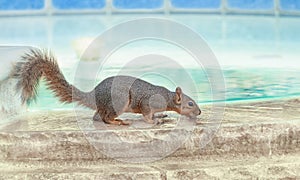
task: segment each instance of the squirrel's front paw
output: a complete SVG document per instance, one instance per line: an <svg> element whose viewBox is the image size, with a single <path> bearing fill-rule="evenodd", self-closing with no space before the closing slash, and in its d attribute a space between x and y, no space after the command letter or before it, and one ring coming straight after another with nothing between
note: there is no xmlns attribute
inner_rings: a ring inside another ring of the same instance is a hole
<svg viewBox="0 0 300 180"><path fill-rule="evenodd" d="M155 124L155 120L151 119L144 119L145 121L146 122L150 124Z"/></svg>
<svg viewBox="0 0 300 180"><path fill-rule="evenodd" d="M158 114L153 117L155 118L165 118L169 116L165 114L164 114Z"/></svg>

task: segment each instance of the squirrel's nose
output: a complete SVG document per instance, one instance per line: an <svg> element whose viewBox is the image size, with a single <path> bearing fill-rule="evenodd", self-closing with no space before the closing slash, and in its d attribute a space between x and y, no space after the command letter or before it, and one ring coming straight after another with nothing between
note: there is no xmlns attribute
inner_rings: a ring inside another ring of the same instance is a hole
<svg viewBox="0 0 300 180"><path fill-rule="evenodd" d="M201 113L201 110L199 108L199 114L198 115L202 114Z"/></svg>

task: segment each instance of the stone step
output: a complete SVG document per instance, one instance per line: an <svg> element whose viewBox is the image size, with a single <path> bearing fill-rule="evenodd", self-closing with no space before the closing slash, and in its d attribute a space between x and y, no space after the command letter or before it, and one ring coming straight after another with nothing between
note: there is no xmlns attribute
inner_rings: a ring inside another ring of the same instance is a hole
<svg viewBox="0 0 300 180"><path fill-rule="evenodd" d="M144 179L205 179L300 179L300 153L295 154L281 155L274 155L258 157L250 156L216 156L212 159L203 159L203 157L170 157L154 162L137 164L120 162L112 160L78 161L66 161L62 160L50 161L46 160L40 161L12 161L0 162L0 179Z"/></svg>
<svg viewBox="0 0 300 180"><path fill-rule="evenodd" d="M220 128L216 128L217 125L208 123L197 124L191 129L179 127L177 128L155 128L135 129L125 128L100 130L62 130L22 131L0 131L0 160L6 160L94 160L112 158L123 161L138 162L145 162L152 161L164 158L168 156L173 157L204 156L220 155L221 156L226 154L233 155L245 155L262 156L277 155L300 152L300 120L286 120L284 121L271 122L237 123L228 123L224 122ZM60 112L65 114L67 112Z"/></svg>
<svg viewBox="0 0 300 180"><path fill-rule="evenodd" d="M282 179L300 179L300 111L298 99L238 104L230 104L226 106L222 122L215 121L211 106L203 107L203 115L196 122L180 118L175 114L171 114L163 120L163 124L150 126L139 120L140 116L127 115L122 118L132 119L138 119L129 126L109 126L103 123L90 121L94 112L84 110L66 111L44 111L27 113L12 119L9 123L2 123L0 130L0 179L65 179L69 178L84 179Z"/></svg>
<svg viewBox="0 0 300 180"><path fill-rule="evenodd" d="M0 160L81 160L116 159L128 162L146 162L158 160L167 157L213 156L234 155L244 155L261 156L278 155L300 152L300 111L298 99L288 99L288 100L256 102L239 104L228 104L224 110L223 122L214 120L214 113L210 106L202 107L204 113L198 121L191 121L179 116L175 113L170 113L168 118L165 118L163 124L151 126L139 119L139 115L125 115L123 118L132 120L132 124L128 126L110 126L101 122L92 122L93 112L84 110L46 111L30 112L14 118L12 122L1 127L0 132Z"/></svg>

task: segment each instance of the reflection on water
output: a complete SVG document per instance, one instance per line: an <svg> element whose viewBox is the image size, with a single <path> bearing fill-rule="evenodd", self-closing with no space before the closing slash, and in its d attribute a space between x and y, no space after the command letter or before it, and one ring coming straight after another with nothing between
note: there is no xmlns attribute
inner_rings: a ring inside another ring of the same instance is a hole
<svg viewBox="0 0 300 180"><path fill-rule="evenodd" d="M226 87L227 100L231 101L232 100L242 100L264 98L271 98L284 97L295 96L300 94L297 88L300 84L300 79L296 77L300 76L297 70L272 69L250 69L246 70L245 69L241 70L231 70L223 71L226 79L226 83L227 89Z"/></svg>

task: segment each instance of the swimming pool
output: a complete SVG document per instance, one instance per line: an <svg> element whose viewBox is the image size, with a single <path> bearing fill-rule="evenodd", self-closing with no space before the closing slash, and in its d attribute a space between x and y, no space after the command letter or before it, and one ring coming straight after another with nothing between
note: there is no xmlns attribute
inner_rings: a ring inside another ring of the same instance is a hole
<svg viewBox="0 0 300 180"><path fill-rule="evenodd" d="M151 9L133 9L126 9L128 3L138 1L118 0L89 0L85 1L61 0L33 0L35 10L19 13L26 16L12 16L8 13L1 17L5 10L1 9L1 2L14 3L19 6L16 0L0 0L0 45L46 47L52 49L58 58L60 67L68 80L84 91L89 91L99 82L109 76L120 74L132 75L172 90L177 86L181 86L184 92L195 99L203 112L195 121L191 121L175 113L167 113L168 117L159 125L150 125L141 121L141 116L132 114L121 116L121 119L132 121L131 126L110 126L101 121L92 121L93 112L59 102L46 87L43 82L39 85L37 102L29 106L30 112L22 113L27 108L20 105L19 98L9 99L15 94L13 84L3 91L3 85L10 85L2 78L8 76L11 64L7 63L16 59L17 54L12 53L7 56L1 56L4 51L0 47L0 124L2 140L2 159L9 160L29 160L29 164L36 160L40 162L75 160L79 162L94 160L103 168L103 156L129 162L137 161L141 162L150 161L167 156L190 158L196 163L211 156L213 166L220 155L225 158L225 166L231 170L241 166L239 174L244 175L245 167L231 162L229 166L227 160L235 158L239 159L254 155L255 162L260 155L264 155L262 162L271 157L274 166L274 156L286 160L287 154L297 152L297 137L299 117L299 67L299 33L300 19L295 16L280 16L288 13L277 7L278 3L294 1L228 0L192 0L188 1L178 0L142 0L140 5L150 5L146 2L159 2L151 4ZM104 58L103 65L92 59L99 56L101 61L107 49L115 41L146 30L167 36L172 35L184 41L193 48L201 51L206 45L197 43L186 33L182 33L166 24L154 27L145 25L146 29L135 24L129 27L134 32L126 31L105 41L100 41L100 46L93 50L98 53L87 54L80 58L81 54L91 41L123 23L142 18L157 18L156 20L170 20L174 23L185 27L203 38L218 60L221 69L210 67L206 63L214 58L202 59L197 63L193 54L179 43L174 43L158 38L148 38L136 39L120 45ZM114 3L114 7L101 8L102 4L97 4L94 9L85 11L81 9L73 10L68 9L70 5L85 9L86 5L75 2L105 2ZM269 171L271 166L267 165L267 169L259 168L264 173ZM206 12L217 14L205 14L203 7L212 8ZM165 2L172 2L175 7L168 7ZM92 172L81 168L75 170L87 172ZM119 156L119 152L125 152L124 156ZM212 90L221 85L217 92ZM97 152L91 152L91 145ZM299 6L289 6L297 10ZM257 15L242 14L251 12ZM3 167L12 167L3 163ZM183 149L176 145L183 144ZM72 171L77 167L72 165Z"/></svg>
<svg viewBox="0 0 300 180"><path fill-rule="evenodd" d="M196 32L206 41L216 56L222 69L226 85L226 102L267 99L272 98L284 98L300 95L298 88L300 84L299 72L300 64L300 37L299 33L300 25L300 18L294 17L257 16L245 15L183 14L174 14L170 15L152 14L90 15L29 16L11 17L0 17L1 28L0 41L2 45L26 45L51 48L58 58L64 73L68 80L73 82L76 69L78 68L79 57L74 44L84 38L92 39L97 37L106 30L120 23L143 17L165 18L182 24ZM82 90L90 90L93 86L87 86L83 84L88 81L95 85L106 77L117 74L124 64L132 59L146 54L153 53L164 55L182 62L185 69L195 82L197 91L191 92L191 96L198 96L198 103L212 103L211 85L205 76L205 70L200 66L196 67L188 63L191 57L184 52L179 51L177 46L154 40L142 40L125 45L110 56L106 63L102 72L97 78L91 77L82 77ZM62 105L57 101L42 83L39 92L39 97L37 103L32 105L31 109L50 109L71 108L73 105ZM169 81L155 75L148 75L143 78L155 84L166 86L172 90L175 86ZM170 74L174 74L181 78L181 71L177 69L167 68ZM130 69L129 74L147 71L146 69ZM86 62L87 66L93 66L92 62Z"/></svg>

